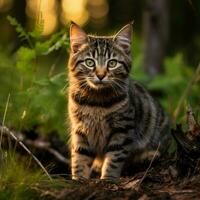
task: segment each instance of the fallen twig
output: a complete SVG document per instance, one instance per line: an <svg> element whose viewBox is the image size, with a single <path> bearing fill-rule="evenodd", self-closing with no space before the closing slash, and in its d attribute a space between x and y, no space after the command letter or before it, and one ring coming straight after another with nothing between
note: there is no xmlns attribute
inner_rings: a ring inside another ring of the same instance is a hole
<svg viewBox="0 0 200 200"><path fill-rule="evenodd" d="M21 147L31 156L42 169L51 181L52 181L52 178L51 177L45 168L42 164L37 158L24 144L24 143L17 138L14 133L5 126L1 126L0 124L0 132L9 135L7 136L11 136L16 142L18 142Z"/></svg>
<svg viewBox="0 0 200 200"><path fill-rule="evenodd" d="M9 102L10 100L10 93L9 93L6 103L6 104L3 117L2 126L4 126L6 116ZM1 132L0 137L0 149L1 151L1 147L3 134L2 130L1 129L0 134Z"/></svg>
<svg viewBox="0 0 200 200"><path fill-rule="evenodd" d="M57 199L57 197L59 193L50 189L51 188L44 188L37 186L39 185L33 185L35 186L31 186L31 189L35 190L37 192L43 197L51 197L49 198Z"/></svg>
<svg viewBox="0 0 200 200"><path fill-rule="evenodd" d="M179 172L179 176L190 176L195 174L195 172L199 171L199 167L200 151L200 124L199 124L197 119L194 114L191 107L188 107L187 112L187 121L188 129L184 132L181 125L177 125L176 129L172 129L172 134L177 144L177 160L176 165Z"/></svg>
<svg viewBox="0 0 200 200"><path fill-rule="evenodd" d="M64 164L69 166L70 164L70 163L69 159L66 158L60 153L56 150L50 147L50 143L42 141L38 141L26 140L23 142L26 143L26 144L34 147L38 149L43 149L47 151L55 157L56 159Z"/></svg>
<svg viewBox="0 0 200 200"><path fill-rule="evenodd" d="M97 193L95 190L94 192L89 195L88 197L84 198L84 200L90 200L94 199L94 198Z"/></svg>
<svg viewBox="0 0 200 200"><path fill-rule="evenodd" d="M190 194L191 193L193 194L198 191L192 190L178 190L180 191L175 190L177 191L172 191L168 192L172 195L183 194Z"/></svg>
<svg viewBox="0 0 200 200"><path fill-rule="evenodd" d="M159 143L156 150L150 163L142 178L140 180L137 185L137 190L139 190L141 184L147 175L147 174L151 167L154 160L155 160L156 156L158 153L160 147L160 143Z"/></svg>

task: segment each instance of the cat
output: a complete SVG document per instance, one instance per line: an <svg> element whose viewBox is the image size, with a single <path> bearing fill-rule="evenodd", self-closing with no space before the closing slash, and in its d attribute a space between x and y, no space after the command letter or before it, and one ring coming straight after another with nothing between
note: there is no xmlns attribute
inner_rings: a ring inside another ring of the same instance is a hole
<svg viewBox="0 0 200 200"><path fill-rule="evenodd" d="M69 83L68 100L68 112L70 124L70 138L71 160L72 179L78 180L90 178L92 167L95 160L99 159L101 163L101 179L105 179L112 180L120 177L124 165L130 156L137 156L139 152L144 150L155 151L160 145L160 150L165 149L169 136L170 125L168 117L166 117L160 105L156 102L142 85L130 78L130 73L132 62L131 54L132 32L133 27L131 23L127 24L115 36L99 36L87 35L77 24L72 23L70 29L70 45L71 51L68 66Z"/></svg>

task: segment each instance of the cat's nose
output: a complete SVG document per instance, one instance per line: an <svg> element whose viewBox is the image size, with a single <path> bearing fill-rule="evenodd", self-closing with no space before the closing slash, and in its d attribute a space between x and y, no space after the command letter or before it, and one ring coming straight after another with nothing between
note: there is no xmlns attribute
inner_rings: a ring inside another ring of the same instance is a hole
<svg viewBox="0 0 200 200"><path fill-rule="evenodd" d="M96 74L96 76L97 76L99 80L101 80L107 75L105 74Z"/></svg>

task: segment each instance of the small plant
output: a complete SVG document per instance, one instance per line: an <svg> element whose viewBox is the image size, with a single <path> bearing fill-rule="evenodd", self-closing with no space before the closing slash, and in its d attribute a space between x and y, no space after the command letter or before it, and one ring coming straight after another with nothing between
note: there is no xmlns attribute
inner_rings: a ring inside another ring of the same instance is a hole
<svg viewBox="0 0 200 200"><path fill-rule="evenodd" d="M199 95L200 87L198 76L199 77L198 72L192 67L185 64L183 56L181 53L177 53L175 56L167 57L164 62L164 73L156 76L154 79L150 80L148 76L142 71L142 62L141 55L137 58L133 68L133 77L138 80L144 83L149 90L153 92L159 93L158 98L160 102L164 107L166 111L170 116L174 123L179 123L185 121L185 109L187 106L187 104L191 104L194 108L195 113L200 109L199 105L200 97ZM190 89L189 94L186 95L184 99L184 104L181 108L180 113L178 113L178 116L175 116L175 112L179 103L180 99L187 87L188 83L192 80L194 76L197 77L193 81Z"/></svg>
<svg viewBox="0 0 200 200"><path fill-rule="evenodd" d="M42 38L43 25L41 18L32 32L28 32L19 24L15 18L9 16L8 19L11 25L13 25L22 43L18 50L12 56L9 51L0 51L0 59L0 83L7 87L1 87L0 91L2 95L0 97L3 103L9 95L10 102L8 100L5 108L5 104L0 104L0 109L2 116L3 122L10 127L14 127L15 130L29 130L33 129L37 126L37 132L41 135L55 130L62 138L66 137L65 112L66 103L65 96L65 89L68 85L63 63L62 64L62 70L54 69L60 61L61 55L56 58L55 53L65 53L69 45L66 28L54 34L49 38ZM0 145L0 199L4 200L11 199L21 200L30 199L43 199L43 191L53 191L58 188L61 189L67 186L61 178L54 178L50 180L43 171L33 166L36 164L30 155L23 156L18 154L13 147L9 146L7 150ZM44 57L48 57L51 62L43 62ZM2 142L2 132L0 132L1 138L0 142ZM51 63L53 59L53 64Z"/></svg>
<svg viewBox="0 0 200 200"><path fill-rule="evenodd" d="M55 52L59 53L61 56L63 51L66 55L66 53L69 46L68 33L65 28L58 32L53 34L50 38L42 38L43 24L42 18L39 18L33 31L32 32L28 32L19 24L15 18L8 16L9 23L14 26L16 31L18 34L22 44L16 52L15 57L16 62L14 67L16 83L12 87L10 109L15 111L9 123L17 129L24 129L29 130L37 126L41 134L46 133L56 130L61 136L66 135L65 112L66 108L65 89L67 86L67 82L66 73L64 71L65 66L62 63L63 67L62 71L57 72L56 66L62 56L55 57ZM50 61L43 62L44 57L48 57ZM48 66L51 61L52 63Z"/></svg>
<svg viewBox="0 0 200 200"><path fill-rule="evenodd" d="M50 180L48 178L41 170L35 169L31 165L31 159L26 157L20 157L14 152L10 148L10 152L4 153L5 158L4 163L1 163L0 168L0 199L3 200L13 199L18 200L28 200L47 199L48 192L56 195L56 190L61 190L67 187L69 187L63 178L57 176Z"/></svg>

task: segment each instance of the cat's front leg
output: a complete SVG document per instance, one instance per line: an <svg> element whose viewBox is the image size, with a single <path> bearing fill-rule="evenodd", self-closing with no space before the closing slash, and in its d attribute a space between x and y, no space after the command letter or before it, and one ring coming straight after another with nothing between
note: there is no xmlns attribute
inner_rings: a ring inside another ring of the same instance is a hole
<svg viewBox="0 0 200 200"><path fill-rule="evenodd" d="M130 151L130 147L132 143L133 142L131 138L120 138L117 144L115 140L114 139L112 144L112 141L111 141L107 148L104 161L102 168L101 179L108 179L110 180L115 179L120 177L123 166L126 160L129 155ZM118 135L119 137L121 136L119 135Z"/></svg>
<svg viewBox="0 0 200 200"><path fill-rule="evenodd" d="M72 163L72 179L77 180L84 179L88 179L90 176L91 170L91 166L93 161L93 157L92 157L85 155L84 156L86 150L82 148L83 149L79 148L81 149L73 150L72 153L72 159L71 157Z"/></svg>
<svg viewBox="0 0 200 200"><path fill-rule="evenodd" d="M93 162L95 156L91 149L89 147L86 139L85 134L77 130L73 133L71 149L71 165L72 175L72 179L77 180L84 179L88 179L90 176L91 170L91 166Z"/></svg>

